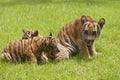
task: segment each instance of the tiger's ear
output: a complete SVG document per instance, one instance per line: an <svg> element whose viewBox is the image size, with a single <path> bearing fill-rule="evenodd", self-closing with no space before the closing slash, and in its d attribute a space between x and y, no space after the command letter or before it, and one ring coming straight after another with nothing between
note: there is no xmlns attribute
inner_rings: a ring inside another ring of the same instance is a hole
<svg viewBox="0 0 120 80"><path fill-rule="evenodd" d="M50 31L49 38L50 40L52 37L52 33Z"/></svg>
<svg viewBox="0 0 120 80"><path fill-rule="evenodd" d="M50 31L49 37L52 37L52 33Z"/></svg>
<svg viewBox="0 0 120 80"><path fill-rule="evenodd" d="M23 29L23 33L25 33L25 29Z"/></svg>
<svg viewBox="0 0 120 80"><path fill-rule="evenodd" d="M101 29L102 29L102 28L105 23L105 19L103 18L101 18L98 23L99 24Z"/></svg>
<svg viewBox="0 0 120 80"><path fill-rule="evenodd" d="M81 16L81 23L84 24L87 20L86 21L86 16Z"/></svg>
<svg viewBox="0 0 120 80"><path fill-rule="evenodd" d="M31 35L35 36L38 36L38 30L35 30L33 34Z"/></svg>

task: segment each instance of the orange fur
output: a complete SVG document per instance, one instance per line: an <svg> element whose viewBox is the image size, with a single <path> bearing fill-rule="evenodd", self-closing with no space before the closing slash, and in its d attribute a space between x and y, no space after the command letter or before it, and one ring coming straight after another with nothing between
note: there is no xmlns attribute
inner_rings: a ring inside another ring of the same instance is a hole
<svg viewBox="0 0 120 80"><path fill-rule="evenodd" d="M95 39L99 36L102 28L105 23L105 19L103 18L100 19L99 22L97 22L92 18L89 16L81 16L81 18L76 19L76 20L65 25L58 35L57 38L58 42L64 46L64 48L65 52L59 53L56 55L58 60L59 58L59 56L63 56L61 57L60 58L64 57L63 58L67 57L65 58L67 58L76 53L80 50L81 51L85 54L88 59L90 58L90 54L96 55L97 53L95 49L94 44Z"/></svg>
<svg viewBox="0 0 120 80"><path fill-rule="evenodd" d="M50 52L54 52L54 47L52 43L51 43L53 39L51 35L50 35L46 37L44 37L42 38L37 36L37 37L30 38L28 39L24 39L11 42L5 46L5 47L2 52L2 58L8 61L17 62L21 62L26 60L26 59L30 60L29 59L34 63L38 63L37 62L40 58L43 52L45 52L49 54L53 54Z"/></svg>

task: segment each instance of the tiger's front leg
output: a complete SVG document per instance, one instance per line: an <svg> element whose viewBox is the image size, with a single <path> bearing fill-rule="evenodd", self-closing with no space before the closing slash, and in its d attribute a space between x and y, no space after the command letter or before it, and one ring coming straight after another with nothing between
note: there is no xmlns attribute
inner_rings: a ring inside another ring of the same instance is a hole
<svg viewBox="0 0 120 80"><path fill-rule="evenodd" d="M32 63L37 64L37 60L34 54L31 50L29 50L28 55L28 56L32 62Z"/></svg>
<svg viewBox="0 0 120 80"><path fill-rule="evenodd" d="M46 56L44 50L41 55L41 59L44 61L48 61L48 57Z"/></svg>
<svg viewBox="0 0 120 80"><path fill-rule="evenodd" d="M97 55L97 53L95 49L94 43L93 43L89 46L88 46L90 54L95 55Z"/></svg>
<svg viewBox="0 0 120 80"><path fill-rule="evenodd" d="M90 57L90 53L88 49L87 44L83 42L78 40L77 44L78 44L79 49L83 52L88 59L92 58Z"/></svg>

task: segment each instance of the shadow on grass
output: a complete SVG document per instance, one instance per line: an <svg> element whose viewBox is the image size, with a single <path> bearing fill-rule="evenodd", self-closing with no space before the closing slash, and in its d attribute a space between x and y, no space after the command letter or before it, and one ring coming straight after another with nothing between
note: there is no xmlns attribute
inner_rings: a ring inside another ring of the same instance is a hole
<svg viewBox="0 0 120 80"><path fill-rule="evenodd" d="M1 58L0 59L0 64L9 65L9 64L14 65L19 65L19 64L23 65L27 64L28 65L33 65L35 64L30 61L26 60L27 61L17 62L7 61ZM39 66L47 64L54 64L55 65L59 63L60 61L51 60L47 61L43 61L42 60L38 61L38 64L37 65ZM62 60L61 59L61 61L62 61Z"/></svg>
<svg viewBox="0 0 120 80"><path fill-rule="evenodd" d="M19 5L33 5L46 4L50 4L50 3L54 4L67 3L85 3L87 5L100 4L102 4L106 2L104 1L96 0L98 1L92 0L10 0L6 2L0 2L0 7L5 7Z"/></svg>
<svg viewBox="0 0 120 80"><path fill-rule="evenodd" d="M69 60L73 60L77 62L78 64L82 64L82 61L86 62L87 63L88 63L94 59L92 59L88 60L85 56L85 55L79 52L77 55L75 55L69 59ZM28 65L35 64L30 61L20 62L12 63L14 62L7 62L6 60L0 59L0 63L6 65L19 65L19 64L23 65L27 64ZM46 65L47 64L51 64L56 65L60 63L58 62L63 62L68 60L60 60L59 61L53 60L49 60L51 61L43 62L45 61L40 61L38 62L38 66Z"/></svg>
<svg viewBox="0 0 120 80"><path fill-rule="evenodd" d="M0 64L4 64L4 65L26 65L27 64L27 65L34 65L34 63L31 62L29 61L25 61L25 62L16 62L14 63L14 62L10 62L10 61L9 62L5 60L2 59L0 59ZM38 63L38 66L47 64L47 63L50 63L50 62L40 62ZM36 64L35 64L36 65Z"/></svg>
<svg viewBox="0 0 120 80"><path fill-rule="evenodd" d="M89 62L93 60L93 57L91 55L91 59L87 59L84 53L79 52L76 56L73 57L74 60L79 64L83 63L82 62L82 61L87 62Z"/></svg>

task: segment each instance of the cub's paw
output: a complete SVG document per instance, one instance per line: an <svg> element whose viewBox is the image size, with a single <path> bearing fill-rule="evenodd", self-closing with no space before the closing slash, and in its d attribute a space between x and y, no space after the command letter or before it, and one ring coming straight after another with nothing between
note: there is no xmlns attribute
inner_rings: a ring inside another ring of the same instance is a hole
<svg viewBox="0 0 120 80"><path fill-rule="evenodd" d="M60 53L56 54L56 60L69 59L69 55L67 54Z"/></svg>
<svg viewBox="0 0 120 80"><path fill-rule="evenodd" d="M41 57L42 61L48 61L48 60L47 56L42 55Z"/></svg>

